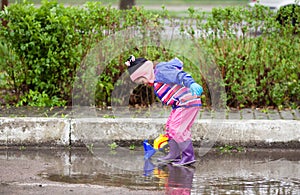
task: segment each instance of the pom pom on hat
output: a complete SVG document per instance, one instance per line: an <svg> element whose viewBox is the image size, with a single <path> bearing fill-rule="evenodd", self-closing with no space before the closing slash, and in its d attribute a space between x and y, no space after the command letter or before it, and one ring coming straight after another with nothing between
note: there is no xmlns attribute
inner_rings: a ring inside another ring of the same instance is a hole
<svg viewBox="0 0 300 195"><path fill-rule="evenodd" d="M127 59L128 60L124 63L128 66L132 65L130 64L135 61L135 57L132 55Z"/></svg>

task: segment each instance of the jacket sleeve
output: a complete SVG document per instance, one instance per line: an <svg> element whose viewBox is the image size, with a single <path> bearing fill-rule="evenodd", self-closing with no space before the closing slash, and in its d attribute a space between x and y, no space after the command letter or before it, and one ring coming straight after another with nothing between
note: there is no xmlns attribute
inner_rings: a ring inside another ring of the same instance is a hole
<svg viewBox="0 0 300 195"><path fill-rule="evenodd" d="M157 82L161 82L169 84L177 84L182 85L188 87L190 87L191 84L195 82L191 75L183 71L182 68L183 65L181 63L178 59L174 59L168 62L164 62L157 64L156 68L155 69L155 74L156 80Z"/></svg>

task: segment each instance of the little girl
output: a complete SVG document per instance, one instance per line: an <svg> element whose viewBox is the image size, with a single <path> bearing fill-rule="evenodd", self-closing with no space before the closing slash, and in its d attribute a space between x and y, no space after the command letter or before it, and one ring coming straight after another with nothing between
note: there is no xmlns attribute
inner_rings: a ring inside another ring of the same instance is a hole
<svg viewBox="0 0 300 195"><path fill-rule="evenodd" d="M183 71L183 63L177 58L167 62L161 62L154 67L153 62L143 58L135 58L134 56L130 56L125 64L127 65L131 80L138 84L146 84L153 86L155 94L156 94L163 104L172 106L172 110L168 118L166 125L166 134L169 139L169 153L164 157L158 159L158 161L171 163L175 166L188 165L195 162L194 149L193 150L191 128L198 114L200 107L202 106L200 96L204 89L198 84L194 80L190 75Z"/></svg>

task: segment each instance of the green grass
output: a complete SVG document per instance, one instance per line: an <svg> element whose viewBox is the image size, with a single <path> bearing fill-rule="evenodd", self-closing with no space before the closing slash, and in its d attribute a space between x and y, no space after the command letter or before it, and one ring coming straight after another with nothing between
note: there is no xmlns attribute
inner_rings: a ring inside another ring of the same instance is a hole
<svg viewBox="0 0 300 195"><path fill-rule="evenodd" d="M145 5L185 5L189 6L204 5L216 5L214 6L223 5L246 5L248 2L248 0L197 0L136 0L136 4L141 6ZM56 1L63 4L74 5L79 5L88 2L87 0L58 0ZM107 4L118 5L119 1L120 0L90 0L88 1L95 2L102 2L103 4ZM35 4L40 4L41 0L30 0ZM17 2L21 2L24 0L11 0L10 3Z"/></svg>

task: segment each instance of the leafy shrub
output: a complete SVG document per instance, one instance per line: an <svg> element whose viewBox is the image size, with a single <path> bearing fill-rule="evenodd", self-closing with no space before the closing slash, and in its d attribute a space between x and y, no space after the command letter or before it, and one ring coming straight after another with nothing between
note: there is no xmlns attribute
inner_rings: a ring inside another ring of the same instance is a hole
<svg viewBox="0 0 300 195"><path fill-rule="evenodd" d="M5 71L11 81L10 89L14 91L16 97L16 101L20 104L29 104L28 100L35 101L39 101L40 94L47 95L46 105L51 104L55 104L60 105L66 103L71 105L71 93L76 71L80 64L91 48L105 37L131 25L145 25L149 16L143 16L146 12L142 10L134 9L125 14L114 8L103 6L99 3L87 3L83 8L75 7L65 7L55 1L42 1L41 7L37 8L33 5L25 1L21 3L12 4L2 13L0 17L8 21L7 27L2 26L0 32L2 49L0 54L6 58L2 58L1 71ZM106 91L110 91L116 79L107 78L109 79L102 79ZM109 73L113 74L119 71L114 67L110 67ZM38 96L35 98L27 98L35 95ZM124 23L124 20L129 22Z"/></svg>
<svg viewBox="0 0 300 195"><path fill-rule="evenodd" d="M218 67L223 79L221 85L225 86L227 106L240 107L261 106L291 106L298 107L300 90L300 48L299 27L291 20L291 25L281 25L278 21L278 15L264 7L258 5L252 9L241 7L230 7L213 9L211 15L189 8L190 18L182 20L182 24L175 19L168 17L167 9L161 12L151 12L141 8L134 7L129 10L122 11L96 3L87 3L82 7L66 7L54 1L43 1L39 8L25 1L23 3L11 4L6 10L1 12L0 17L7 21L7 26L0 26L0 76L7 81L0 83L1 88L6 94L4 102L18 105L47 106L54 106L71 105L73 87L80 66L94 46L99 45L108 50L117 49L108 44L101 45L103 40L117 32L132 27L144 31L143 36L146 40L149 36L156 35L166 25L179 25L183 36L189 35L198 47L206 51ZM118 80L126 69L124 62L129 55L142 56L155 61L165 61L178 55L173 51L169 51L165 45L161 45L158 40L156 46L149 46L146 41L139 46L122 51L120 55L108 60L100 52L98 56L107 64L97 79L95 101L97 106L108 106L112 103L111 93L118 84ZM140 86L134 90L134 98L130 98L130 103L146 105L156 101L150 88ZM209 93L206 86L207 82L199 73L199 69L185 56L178 56L184 60L186 72L191 72L196 81L204 86L208 106L210 104ZM87 91L77 95L85 101L83 97L88 96L90 86L81 85L79 89L86 87ZM299 18L299 15L293 15L293 18ZM211 70L213 75L216 70ZM93 73L98 74L97 70Z"/></svg>
<svg viewBox="0 0 300 195"><path fill-rule="evenodd" d="M242 7L230 7L222 9L213 9L211 16L208 16L207 22L197 21L197 27L193 31L198 31L202 32L201 37L195 37L199 45L206 48L209 52L214 54L214 59L222 74L227 95L227 105L237 107L248 107L255 106L259 107L270 106L284 106L299 105L300 101L299 93L300 88L299 84L300 76L300 40L299 34L294 34L296 26L290 25L283 26L278 23L276 14L265 7L261 6L257 6L253 9L249 9ZM193 13L192 18L200 18L202 13Z"/></svg>

